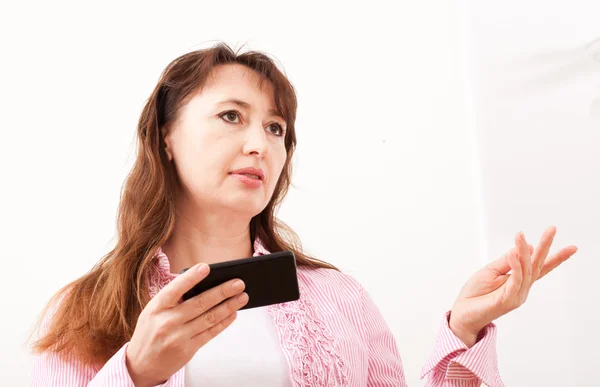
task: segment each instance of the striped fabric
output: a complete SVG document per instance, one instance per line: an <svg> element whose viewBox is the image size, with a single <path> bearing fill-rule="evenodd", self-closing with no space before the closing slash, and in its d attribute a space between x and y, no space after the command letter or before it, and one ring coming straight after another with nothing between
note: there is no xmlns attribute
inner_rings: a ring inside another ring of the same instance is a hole
<svg viewBox="0 0 600 387"><path fill-rule="evenodd" d="M349 387L386 386L405 387L406 383L401 359L395 339L377 307L363 287L352 276L328 269L309 269L298 267L298 277L301 296L297 301L269 306L268 311L275 323L280 346L288 364L291 384L296 387L313 386L345 386ZM427 378L425 386L448 387L476 387L483 383L491 387L503 387L498 370L495 344L496 340L496 326L490 323L480 334L477 343L469 349L448 328L448 312L443 316L440 330L432 354L422 370L421 378ZM50 351L34 357L32 386L45 386L60 387L73 386L134 387L125 364L126 343L103 367L84 366L71 356L58 356ZM160 248L155 255L158 270L156 278L150 278L150 293L155 294L176 276L171 273L168 259ZM184 366L161 386L184 387ZM255 256L269 253L257 240L255 244ZM44 322L42 330L47 329L48 322Z"/></svg>

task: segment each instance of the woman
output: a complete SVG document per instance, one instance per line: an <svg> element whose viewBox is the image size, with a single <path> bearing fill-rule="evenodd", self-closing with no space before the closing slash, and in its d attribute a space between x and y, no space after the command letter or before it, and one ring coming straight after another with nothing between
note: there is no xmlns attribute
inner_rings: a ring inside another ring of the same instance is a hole
<svg viewBox="0 0 600 387"><path fill-rule="evenodd" d="M235 386L405 386L402 364L394 338L368 294L356 280L324 262L303 254L295 234L275 218L276 209L286 195L291 179L291 160L296 144L295 122L297 102L292 85L268 57L255 51L239 55L222 43L212 48L188 53L169 64L144 108L138 126L138 156L124 187L119 213L117 246L89 272L58 292L45 310L41 338L36 342L33 386ZM546 259L556 229L548 228L535 252L520 233L512 250L477 273L464 287L451 311L443 316L440 334L432 356L423 371L430 386L503 386L497 371L494 320L524 303L531 285L577 251L573 245ZM208 275L207 264L290 249L297 255L300 300L236 313L248 300L242 281L230 281L181 303L181 295ZM182 275L173 274L192 267Z"/></svg>

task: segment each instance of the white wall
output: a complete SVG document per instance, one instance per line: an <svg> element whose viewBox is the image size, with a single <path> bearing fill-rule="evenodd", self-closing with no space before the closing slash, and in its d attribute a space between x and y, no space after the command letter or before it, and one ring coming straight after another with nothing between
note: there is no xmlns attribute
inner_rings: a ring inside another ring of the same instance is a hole
<svg viewBox="0 0 600 387"><path fill-rule="evenodd" d="M508 386L596 386L598 382L595 377L600 359L593 349L600 347L600 336L596 332L600 322L600 292L595 285L600 264L600 207L597 201L600 195L600 109L592 110L593 101L600 96L600 43L585 50L587 44L600 37L600 5L597 1L541 2L531 0L502 2L486 1L466 1L462 3L469 40L469 71L483 181L488 259L499 256L518 229L537 242L545 225L556 224L558 228L555 246L575 244L581 248L572 260L534 286L526 306L500 320L499 344L500 370Z"/></svg>
<svg viewBox="0 0 600 387"><path fill-rule="evenodd" d="M485 98L485 56L474 36L481 28L472 17L485 9L462 3L429 0L393 5L370 1L368 7L328 3L239 2L225 7L192 2L178 5L96 5L43 3L2 6L0 31L6 38L0 70L3 150L0 154L0 245L0 258L7 269L0 287L0 299L3 312L0 365L5 385L28 386L32 363L23 342L38 313L52 293L87 270L111 247L120 187L131 165L136 120L162 69L176 56L219 40L271 53L280 61L298 91L299 103L295 185L279 215L300 233L307 250L357 276L381 308L398 341L410 386L422 385L417 376L432 347L441 319L466 279L488 259L511 247L513 233L523 228L533 238L549 222L559 225L558 242L580 244L579 259L542 283L522 311L500 321L500 369L509 386L548 385L559 376L553 374L543 383L533 383L546 370L543 361L550 361L557 373L565 372L564 386L575 385L572 378L590 376L592 360L585 360L581 334L591 331L594 316L588 310L593 301L587 283L576 279L591 280L593 235L591 192L574 189L593 176L572 164L561 164L565 154L540 148L536 136L527 136L519 149L532 147L571 180L559 196L543 195L547 207L533 209L524 202L549 189L548 175L531 174L526 196L495 196L490 193L507 172L496 167L505 163L520 165L522 159L501 160L492 156L496 142L486 143L482 133L503 133L491 124L495 99ZM577 131L573 137L563 137L574 157L591 164L588 146ZM561 117L571 128L582 125L572 110ZM558 343L553 356L548 355L549 336ZM571 206L588 198L586 213ZM574 317L553 315L557 309ZM526 99L518 107L526 114ZM486 178L480 183L481 167Z"/></svg>

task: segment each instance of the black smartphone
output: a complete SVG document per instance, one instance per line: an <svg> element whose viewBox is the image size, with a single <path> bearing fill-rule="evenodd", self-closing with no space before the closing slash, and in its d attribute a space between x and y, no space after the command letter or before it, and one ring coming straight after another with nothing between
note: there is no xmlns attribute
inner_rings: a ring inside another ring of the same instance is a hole
<svg viewBox="0 0 600 387"><path fill-rule="evenodd" d="M209 265L210 269L209 275L182 296L184 301L201 293L232 279L238 278L245 282L245 291L249 297L248 302L241 310L298 300L300 296L299 292L295 256L292 251L284 251L269 254L223 262ZM184 269L182 273L188 270Z"/></svg>

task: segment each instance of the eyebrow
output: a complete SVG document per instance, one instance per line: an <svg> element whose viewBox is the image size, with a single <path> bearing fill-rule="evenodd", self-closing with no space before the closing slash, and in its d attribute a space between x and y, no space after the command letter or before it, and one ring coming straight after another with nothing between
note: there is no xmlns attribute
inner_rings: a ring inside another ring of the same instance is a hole
<svg viewBox="0 0 600 387"><path fill-rule="evenodd" d="M231 99L224 100L216 104L218 105L222 105L230 103L234 104L247 109L251 109L252 107L250 103L235 98L231 98ZM280 113L275 109L270 109L267 113L271 115L279 118L285 121L285 120Z"/></svg>

